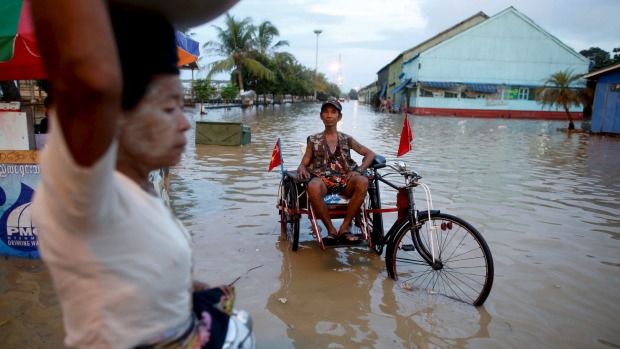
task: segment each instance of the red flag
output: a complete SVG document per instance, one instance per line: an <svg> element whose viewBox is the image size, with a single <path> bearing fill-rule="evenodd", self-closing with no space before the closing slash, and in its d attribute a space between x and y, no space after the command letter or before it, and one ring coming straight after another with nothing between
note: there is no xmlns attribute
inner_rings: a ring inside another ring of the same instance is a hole
<svg viewBox="0 0 620 349"><path fill-rule="evenodd" d="M411 142L413 141L413 137L411 127L408 118L407 114L405 113L404 123L401 134L398 152L397 157L401 156L412 150Z"/></svg>
<svg viewBox="0 0 620 349"><path fill-rule="evenodd" d="M280 152L280 139L278 138L273 150L269 167L268 172L273 170L272 169L275 167L282 164L282 158Z"/></svg>

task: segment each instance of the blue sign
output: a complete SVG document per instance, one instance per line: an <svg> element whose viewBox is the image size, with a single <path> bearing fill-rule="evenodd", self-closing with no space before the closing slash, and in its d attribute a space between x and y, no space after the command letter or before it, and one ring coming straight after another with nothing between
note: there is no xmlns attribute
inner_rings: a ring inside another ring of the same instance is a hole
<svg viewBox="0 0 620 349"><path fill-rule="evenodd" d="M39 177L40 169L38 164L8 164L0 163L0 254L34 258L39 258L38 245L38 237L36 227L33 226L31 216L31 200L34 193L34 189L39 181Z"/></svg>

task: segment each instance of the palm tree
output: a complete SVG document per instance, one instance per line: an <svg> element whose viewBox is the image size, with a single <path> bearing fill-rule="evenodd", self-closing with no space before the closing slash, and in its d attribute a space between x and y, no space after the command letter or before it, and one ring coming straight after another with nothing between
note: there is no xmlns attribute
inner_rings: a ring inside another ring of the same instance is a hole
<svg viewBox="0 0 620 349"><path fill-rule="evenodd" d="M269 21L264 21L258 26L257 26L254 34L255 45L260 54L265 56L269 55L277 50L283 46L289 46L289 42L285 40L281 40L276 43L272 45L276 37L279 37L279 32L277 28Z"/></svg>
<svg viewBox="0 0 620 349"><path fill-rule="evenodd" d="M217 37L218 41L209 41L202 46L210 55L225 56L223 60L217 61L210 64L209 77L216 73L236 71L239 89L244 90L242 74L242 68L246 69L254 75L264 78L271 79L274 74L262 64L255 59L257 52L255 46L254 34L257 28L252 25L252 18L248 17L238 22L234 17L227 13L225 17L225 28L214 26L217 32ZM245 97L242 93L242 105L246 106Z"/></svg>
<svg viewBox="0 0 620 349"><path fill-rule="evenodd" d="M549 76L542 86L536 92L536 100L544 107L548 105L550 109L553 107L564 109L569 119L569 130L575 129L570 109L573 106L579 106L583 104L583 89L584 81L581 74L573 74L573 70L566 70L555 73Z"/></svg>

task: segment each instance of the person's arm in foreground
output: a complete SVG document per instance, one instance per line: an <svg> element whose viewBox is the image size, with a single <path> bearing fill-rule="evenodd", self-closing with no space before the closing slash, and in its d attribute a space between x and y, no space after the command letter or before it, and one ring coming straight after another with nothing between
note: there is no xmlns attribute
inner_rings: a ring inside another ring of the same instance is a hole
<svg viewBox="0 0 620 349"><path fill-rule="evenodd" d="M75 161L81 166L89 166L96 162L106 151L114 138L121 105L122 79L114 37L105 0L32 0L32 11L36 29L38 44L43 56L56 106L58 120L68 147Z"/></svg>

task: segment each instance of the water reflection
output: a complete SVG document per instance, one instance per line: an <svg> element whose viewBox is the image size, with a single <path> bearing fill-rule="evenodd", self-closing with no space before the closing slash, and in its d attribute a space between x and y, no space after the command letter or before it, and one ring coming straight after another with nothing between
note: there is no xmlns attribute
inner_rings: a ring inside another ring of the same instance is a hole
<svg viewBox="0 0 620 349"><path fill-rule="evenodd" d="M266 172L276 138L282 138L285 166L294 169L302 158L299 148L309 134L322 131L318 105L290 105L252 109L210 110L207 115L187 114L193 120L242 122L252 127L252 143L242 147L194 145L194 129L188 131L189 145L180 165L171 169L172 207L195 237L195 276L215 284L237 281L237 305L251 312L260 348L374 347L379 348L557 348L568 347L607 348L620 347L618 324L620 253L620 138L558 132L567 122L410 116L414 137L413 150L403 158L420 173L433 192L435 207L471 221L486 238L494 255L496 276L493 289L483 308L475 308L422 292L401 290L387 277L383 258L361 248L321 251L313 239L307 219L302 219L302 250L293 254L281 240L275 203L279 178L279 171ZM49 279L40 262L0 259L0 343L19 348L61 347L62 337L60 314ZM344 118L338 127L391 161L395 160L404 115L388 115L351 102L343 104ZM394 204L394 193L385 189L381 195L385 204ZM386 228L394 221L394 215L386 215Z"/></svg>
<svg viewBox="0 0 620 349"><path fill-rule="evenodd" d="M193 146L193 131L189 131L190 145L180 166L171 170L172 199L174 208L197 238L198 267L206 276L231 282L232 276L245 275L238 284L241 305L260 317L256 323L259 342L271 348L346 347L519 347L595 347L620 346L620 338L614 324L620 323L618 283L620 244L620 139L561 132L558 128L566 127L566 122L410 116L414 136L413 150L403 158L422 175L433 192L435 207L468 220L486 237L494 256L496 275L494 287L483 309L450 303L438 296L400 290L386 276L383 259L361 249L320 251L312 237L307 219L302 219L302 251L292 254L279 241L279 225L275 202L279 180L278 171L266 172L276 138L281 137L285 167L295 169L301 159L299 143L304 143L308 135L323 130L319 117L319 105L290 105L244 110L211 110L207 116L190 115L193 119L239 121L251 126L252 142L244 147ZM378 113L352 102L343 104L344 117L338 128L391 161L395 160L404 115ZM385 189L382 194L383 204L394 204L394 193ZM388 215L385 223L387 229L395 218ZM243 274L259 264L262 268Z"/></svg>
<svg viewBox="0 0 620 349"><path fill-rule="evenodd" d="M279 278L281 287L268 298L267 309L283 321L294 348L408 348L416 346L427 347L466 347L469 340L489 338L488 326L492 318L484 307L476 308L443 298L395 289L394 282L386 277L382 258L361 248L353 248L341 251L330 250L320 254L312 253L313 243L304 243L297 253L291 251L286 241L282 239L277 245L283 256L281 273Z"/></svg>

